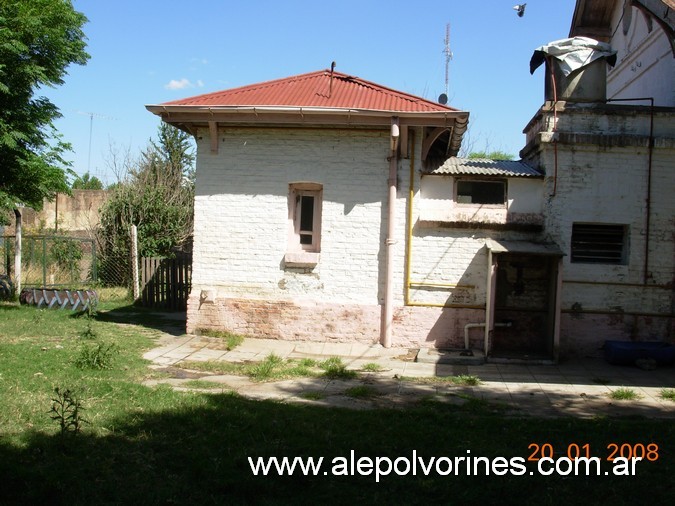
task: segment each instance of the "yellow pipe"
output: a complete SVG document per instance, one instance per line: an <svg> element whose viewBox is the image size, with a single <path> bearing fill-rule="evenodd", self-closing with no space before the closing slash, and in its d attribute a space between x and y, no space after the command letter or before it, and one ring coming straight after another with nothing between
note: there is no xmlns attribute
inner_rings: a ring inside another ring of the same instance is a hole
<svg viewBox="0 0 675 506"><path fill-rule="evenodd" d="M407 214L406 252L406 257L404 297L404 305L411 305L410 296L411 274L412 237L413 229L413 222L412 224L413 214L414 184L414 173L415 169L414 165L415 157L415 130L410 130L410 140L411 146L409 160L410 158L409 171L409 190Z"/></svg>
<svg viewBox="0 0 675 506"><path fill-rule="evenodd" d="M416 282L409 282L408 286L434 287L441 288L464 288L471 289L475 288L475 285L464 285L456 284L438 283Z"/></svg>
<svg viewBox="0 0 675 506"><path fill-rule="evenodd" d="M458 304L450 304L432 303L416 302L411 301L406 305L413 307L431 307L450 308L473 309L485 310L485 305L480 305Z"/></svg>

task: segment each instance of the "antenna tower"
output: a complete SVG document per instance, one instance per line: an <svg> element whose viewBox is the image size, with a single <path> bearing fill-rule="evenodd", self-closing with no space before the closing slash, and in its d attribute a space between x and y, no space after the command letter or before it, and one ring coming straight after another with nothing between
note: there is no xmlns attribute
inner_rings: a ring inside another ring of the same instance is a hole
<svg viewBox="0 0 675 506"><path fill-rule="evenodd" d="M109 117L99 114L92 112L80 111L76 111L77 113L82 115L89 116L90 120L89 139L88 156L87 167L87 171L90 172L91 170L91 153L92 143L93 125L93 121L94 117L103 119L114 120L118 118Z"/></svg>
<svg viewBox="0 0 675 506"><path fill-rule="evenodd" d="M444 49L445 59L445 93L448 97L449 87L449 61L453 58L453 54L450 48L450 25L448 22L446 25L445 45Z"/></svg>

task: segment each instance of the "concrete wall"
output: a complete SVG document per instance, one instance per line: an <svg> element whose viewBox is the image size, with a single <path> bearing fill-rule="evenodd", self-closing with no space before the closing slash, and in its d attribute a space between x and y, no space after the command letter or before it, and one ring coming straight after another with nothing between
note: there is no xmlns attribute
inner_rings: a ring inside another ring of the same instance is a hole
<svg viewBox="0 0 675 506"><path fill-rule="evenodd" d="M99 210L108 198L108 192L104 190L72 190L72 197L65 194L58 194L54 201L44 201L42 210L40 212L27 208L22 209L22 222L25 229L32 230L41 228L54 229L57 222L59 231L83 235L97 227L100 218ZM5 233L11 236L14 232L14 227L10 226L5 229Z"/></svg>

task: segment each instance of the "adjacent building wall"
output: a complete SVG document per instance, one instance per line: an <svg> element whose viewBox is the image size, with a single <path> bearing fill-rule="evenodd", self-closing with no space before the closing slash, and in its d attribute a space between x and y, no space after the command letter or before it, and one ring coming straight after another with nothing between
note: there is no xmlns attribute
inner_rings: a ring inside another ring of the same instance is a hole
<svg viewBox="0 0 675 506"><path fill-rule="evenodd" d="M565 354L597 354L605 339L644 340L673 340L673 278L675 271L675 253L673 233L675 229L675 201L672 197L675 151L675 109L657 109L654 113L654 148L651 154L651 184L649 226L647 230L647 205L650 164L649 136L652 111L649 107L595 104L558 103L556 115L548 102L526 128L528 147L520 154L546 170L544 206L546 219L546 232L567 254L563 261L563 289L561 333L561 352ZM627 253L625 265L582 264L570 260L572 227L576 223L619 224L627 226ZM645 272L646 254L649 263ZM554 129L554 116L558 119Z"/></svg>
<svg viewBox="0 0 675 506"><path fill-rule="evenodd" d="M651 26L643 13L635 7L626 10L624 15L623 2L615 2L615 9L612 16L612 27L613 36L609 42L613 49L617 50L617 64L612 68L608 66L607 75L607 98L638 98L649 97L654 98L655 105L675 107L675 66L673 62L673 52L666 34L656 21L651 21Z"/></svg>
<svg viewBox="0 0 675 506"><path fill-rule="evenodd" d="M45 199L41 212L26 207L22 211L22 222L25 230L48 229L54 230L55 227L60 231L82 235L86 235L97 227L100 219L99 210L108 198L108 190L72 190L72 196L64 194L58 194L52 202ZM7 226L4 233L11 236L14 232L14 226Z"/></svg>

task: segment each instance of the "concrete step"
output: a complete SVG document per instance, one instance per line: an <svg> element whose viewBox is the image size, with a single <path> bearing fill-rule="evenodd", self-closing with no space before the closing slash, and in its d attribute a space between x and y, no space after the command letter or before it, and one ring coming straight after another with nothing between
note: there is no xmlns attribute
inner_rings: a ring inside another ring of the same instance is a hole
<svg viewBox="0 0 675 506"><path fill-rule="evenodd" d="M485 363L485 357L483 351L474 349L469 350L461 349L447 349L425 348L420 348L414 361L424 363L462 365L480 365Z"/></svg>

